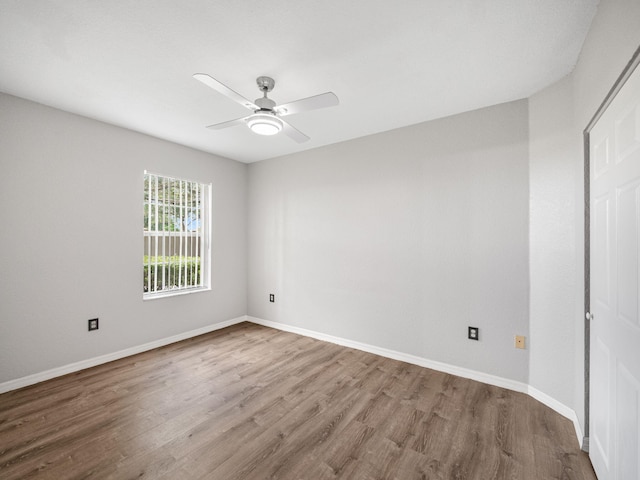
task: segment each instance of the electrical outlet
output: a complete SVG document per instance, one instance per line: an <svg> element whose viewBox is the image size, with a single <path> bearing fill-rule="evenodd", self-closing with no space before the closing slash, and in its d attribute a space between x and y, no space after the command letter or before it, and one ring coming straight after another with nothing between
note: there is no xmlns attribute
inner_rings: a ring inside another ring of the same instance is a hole
<svg viewBox="0 0 640 480"><path fill-rule="evenodd" d="M473 340L479 340L479 328L477 327L473 327L469 326L468 329L468 339Z"/></svg>
<svg viewBox="0 0 640 480"><path fill-rule="evenodd" d="M521 336L517 335L515 337L515 347L521 349L525 349L525 336Z"/></svg>
<svg viewBox="0 0 640 480"><path fill-rule="evenodd" d="M98 330L99 326L99 319L97 318L93 318L95 319L89 319L88 322L88 329L89 331Z"/></svg>
<svg viewBox="0 0 640 480"><path fill-rule="evenodd" d="M272 303L276 302L275 301L275 296L274 294L270 294L269 297L269 301Z"/></svg>

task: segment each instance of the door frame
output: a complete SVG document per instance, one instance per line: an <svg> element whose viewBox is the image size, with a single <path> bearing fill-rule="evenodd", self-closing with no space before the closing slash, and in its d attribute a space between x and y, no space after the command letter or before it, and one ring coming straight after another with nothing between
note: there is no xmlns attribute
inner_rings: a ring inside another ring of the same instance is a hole
<svg viewBox="0 0 640 480"><path fill-rule="evenodd" d="M640 46L639 46L613 85L589 122L583 132L584 158L584 318L584 405L585 425L582 446L582 451L589 452L590 390L590 321L587 317L590 311L590 132L615 98L626 82L640 64Z"/></svg>

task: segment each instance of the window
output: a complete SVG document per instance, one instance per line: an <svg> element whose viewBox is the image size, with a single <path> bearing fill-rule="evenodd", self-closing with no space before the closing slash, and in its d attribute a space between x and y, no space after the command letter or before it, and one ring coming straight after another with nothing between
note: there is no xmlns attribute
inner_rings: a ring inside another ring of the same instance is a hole
<svg viewBox="0 0 640 480"><path fill-rule="evenodd" d="M147 299L210 289L211 185L188 180L173 178L154 174L144 171L144 221L143 298Z"/></svg>

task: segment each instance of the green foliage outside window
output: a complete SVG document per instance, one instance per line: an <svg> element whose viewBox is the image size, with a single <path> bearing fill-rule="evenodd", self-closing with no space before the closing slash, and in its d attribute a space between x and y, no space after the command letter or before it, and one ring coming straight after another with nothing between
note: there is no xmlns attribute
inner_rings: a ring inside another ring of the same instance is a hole
<svg viewBox="0 0 640 480"><path fill-rule="evenodd" d="M200 257L158 256L159 257L145 255L143 261L144 269L143 288L145 293L149 292L149 285L151 288L150 292L155 292L193 285L199 285L201 278Z"/></svg>

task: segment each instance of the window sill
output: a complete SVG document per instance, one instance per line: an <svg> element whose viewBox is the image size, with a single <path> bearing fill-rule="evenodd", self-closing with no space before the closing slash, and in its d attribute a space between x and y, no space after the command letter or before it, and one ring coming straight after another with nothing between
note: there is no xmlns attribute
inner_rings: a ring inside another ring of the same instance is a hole
<svg viewBox="0 0 640 480"><path fill-rule="evenodd" d="M199 287L197 288L193 288L181 290L172 290L149 294L143 293L143 301L148 301L165 298L185 295L198 293L203 292L211 291L211 287Z"/></svg>

